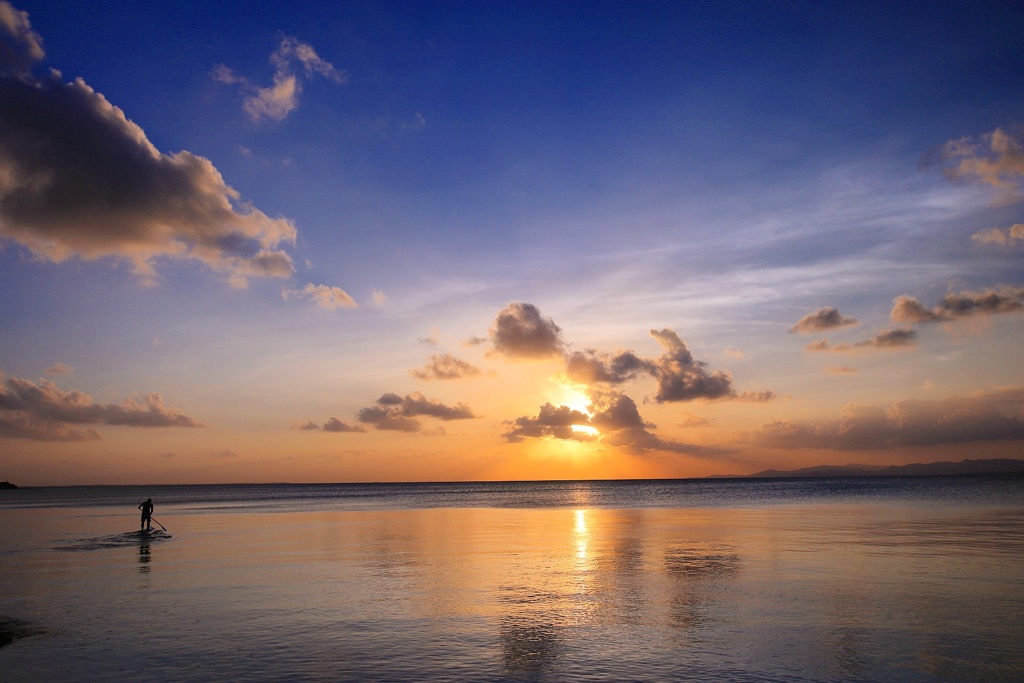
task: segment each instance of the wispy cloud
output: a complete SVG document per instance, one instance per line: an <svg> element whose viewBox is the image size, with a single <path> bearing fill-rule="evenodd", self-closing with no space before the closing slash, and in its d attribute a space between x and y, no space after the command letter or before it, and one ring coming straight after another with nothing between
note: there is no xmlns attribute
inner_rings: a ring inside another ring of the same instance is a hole
<svg viewBox="0 0 1024 683"><path fill-rule="evenodd" d="M327 285L308 283L300 290L282 289L282 297L285 301L295 298L302 298L312 301L318 306L326 310L336 310L340 308L355 308L359 305L349 294L339 287Z"/></svg>
<svg viewBox="0 0 1024 683"><path fill-rule="evenodd" d="M422 368L409 371L414 378L430 381L435 380L455 380L478 376L483 373L480 369L468 362L457 358L449 354L431 355L426 365Z"/></svg>
<svg viewBox="0 0 1024 683"><path fill-rule="evenodd" d="M900 329L884 330L872 337L855 343L833 343L828 339L821 339L806 345L803 349L813 352L850 352L873 349L880 350L891 350L906 349L914 347L918 336L916 331L912 329L898 328Z"/></svg>
<svg viewBox="0 0 1024 683"><path fill-rule="evenodd" d="M951 178L985 183L999 190L1001 201L1014 202L1024 198L1024 148L1018 136L1019 131L1009 131L998 128L975 139L967 137L947 142L941 151L941 159L945 166L944 172Z"/></svg>
<svg viewBox="0 0 1024 683"><path fill-rule="evenodd" d="M0 235L29 249L34 255L57 263L73 257L88 259L110 257L131 262L134 272L148 284L156 280L154 261L160 257L193 260L227 276L233 285L243 287L249 277L290 277L294 271L292 260L280 245L295 242L296 228L288 218L271 218L248 203L223 178L210 161L184 150L170 155L158 152L138 125L80 78L65 84L57 71L42 79L33 78L26 67L44 57L36 35L28 28L27 17L4 4L0 16L0 32L4 53L0 73Z"/></svg>
<svg viewBox="0 0 1024 683"><path fill-rule="evenodd" d="M231 85L239 85L245 94L242 107L252 121L258 123L267 119L281 121L288 117L298 106L304 83L318 75L339 84L346 83L349 77L347 72L336 69L331 63L320 58L313 47L292 36L284 36L269 59L276 69L270 86L256 86L223 64L214 67L211 76L216 81Z"/></svg>
<svg viewBox="0 0 1024 683"><path fill-rule="evenodd" d="M911 399L898 402L887 408L853 403L845 405L837 419L825 422L806 423L778 420L765 425L752 439L760 445L783 448L878 449L902 446L931 446L982 441L1024 440L1024 421L1021 410L1024 405L1024 387L1011 387L970 397L951 397L935 401ZM1008 410L1000 404L1010 404Z"/></svg>

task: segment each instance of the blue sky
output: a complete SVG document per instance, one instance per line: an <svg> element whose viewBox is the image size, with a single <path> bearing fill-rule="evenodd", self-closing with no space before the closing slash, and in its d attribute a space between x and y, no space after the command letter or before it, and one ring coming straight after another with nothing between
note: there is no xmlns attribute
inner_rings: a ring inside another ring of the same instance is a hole
<svg viewBox="0 0 1024 683"><path fill-rule="evenodd" d="M0 348L2 444L11 458L7 478L42 482L533 478L581 476L686 476L845 461L897 462L1020 455L1024 363L1020 346L1024 240L1022 136L1024 14L1014 3L343 3L95 3L71 9L56 3L18 2L1 12L5 84L0 193ZM632 374L582 381L566 373L574 352L603 363L628 350L639 360ZM74 393L90 405L151 414L153 422L55 410ZM925 406L932 436L906 435L908 406ZM603 410L625 396L635 409L629 424L602 420ZM439 378L423 370L445 357L478 371ZM580 411L575 431L560 430L548 405ZM718 372L729 375L727 393L702 393ZM664 399L671 379L690 383L682 396ZM330 418L363 431L324 431ZM658 334L672 329L691 358ZM38 190L53 178L67 178L60 191ZM15 192L40 192L27 210ZM378 402L389 395L429 401ZM873 439L843 440L863 428Z"/></svg>

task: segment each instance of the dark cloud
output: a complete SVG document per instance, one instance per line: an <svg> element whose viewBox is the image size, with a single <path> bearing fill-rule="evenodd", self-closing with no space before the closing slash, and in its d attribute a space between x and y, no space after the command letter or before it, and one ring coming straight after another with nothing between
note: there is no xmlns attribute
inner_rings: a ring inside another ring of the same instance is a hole
<svg viewBox="0 0 1024 683"><path fill-rule="evenodd" d="M529 303L512 302L498 314L493 327L490 331L490 340L493 346L493 352L510 358L527 359L539 359L562 356L565 350L560 328L549 318L543 318L537 307Z"/></svg>
<svg viewBox="0 0 1024 683"><path fill-rule="evenodd" d="M642 418L634 401L628 396L620 392L594 391L591 395L591 401L587 409L589 413L576 410L564 405L557 407L549 403L542 405L536 417L521 417L505 424L509 426L503 437L510 442L520 442L528 438L553 438L578 441L593 441L638 453L642 453L650 450L665 451L702 457L720 455L732 452L718 447L697 445L665 440L650 432L655 426ZM589 430L574 429L573 426L597 429L597 435Z"/></svg>
<svg viewBox="0 0 1024 683"><path fill-rule="evenodd" d="M503 436L508 442L520 442L527 438L533 438L550 437L583 441L592 440L594 436L586 432L572 429L573 426L589 426L590 417L586 413L576 410L564 405L556 407L550 403L546 403L540 407L537 417L521 417L505 423L509 427Z"/></svg>
<svg viewBox="0 0 1024 683"><path fill-rule="evenodd" d="M916 323L944 322L979 314L998 314L1024 311L1024 287L1003 287L998 289L989 289L975 292L969 291L947 294L935 308L927 308L916 298L904 295L894 299L890 317L892 321Z"/></svg>
<svg viewBox="0 0 1024 683"><path fill-rule="evenodd" d="M807 424L785 421L776 421L764 426L754 439L760 445L782 448L823 448L844 450L861 449L878 449L905 446L933 446L958 443L1024 440L1024 388L1016 387L966 398L952 397L932 401L913 399L898 402L886 409L875 406L850 403L844 406L837 420Z"/></svg>
<svg viewBox="0 0 1024 683"><path fill-rule="evenodd" d="M673 330L667 328L662 330L651 330L651 334L666 352L654 362L654 374L658 382L658 391L654 397L658 403L734 397L735 393L732 387L732 378L730 373L723 371L707 371L707 363L695 360L684 343Z"/></svg>
<svg viewBox="0 0 1024 683"><path fill-rule="evenodd" d="M896 329L892 330L885 330L871 338L850 344L846 343L833 344L827 339L819 340L805 346L805 350L815 352L850 352L871 349L900 349L911 348L916 344L917 332L911 329Z"/></svg>
<svg viewBox="0 0 1024 683"><path fill-rule="evenodd" d="M602 354L590 349L585 352L574 352L567 357L566 373L574 381L588 385L597 383L620 384L634 378L641 373L653 374L656 369L652 362L640 358L631 351L622 351L616 354Z"/></svg>
<svg viewBox="0 0 1024 683"><path fill-rule="evenodd" d="M387 393L381 396L374 405L361 409L355 418L360 422L373 425L378 430L413 432L419 431L423 428L421 417L435 418L444 421L471 419L477 417L468 406L462 403L451 407L435 400L426 398L423 394L417 392L403 397L393 393Z"/></svg>
<svg viewBox="0 0 1024 683"><path fill-rule="evenodd" d="M98 404L88 395L78 391L63 392L51 381L43 379L37 384L29 380L7 377L0 388L0 437L42 440L73 441L98 439L99 435L93 430L77 430L75 425L100 425L143 427L199 427L200 423L176 409L164 405L161 395L154 393L128 399L121 404Z"/></svg>
<svg viewBox="0 0 1024 683"><path fill-rule="evenodd" d="M58 263L75 256L86 260L108 257L131 262L134 272L147 281L155 279L154 258L190 259L226 275L235 286L244 286L248 277L289 277L295 272L291 257L279 247L295 241L296 229L289 219L269 217L240 198L239 192L228 186L210 161L186 151L166 155L157 150L139 127L80 78L65 84L55 72L45 79L31 79L23 65L32 58L33 42L25 38L24 27L12 26L10 6L0 13L0 34L4 34L0 80L0 236L24 246L35 255Z"/></svg>
<svg viewBox="0 0 1024 683"><path fill-rule="evenodd" d="M431 355L425 367L410 371L413 377L429 381L434 380L456 380L481 375L481 370L468 362L457 358L449 354Z"/></svg>
<svg viewBox="0 0 1024 683"><path fill-rule="evenodd" d="M824 307L806 315L788 330L792 333L809 333L858 324L856 319L844 316L834 307Z"/></svg>

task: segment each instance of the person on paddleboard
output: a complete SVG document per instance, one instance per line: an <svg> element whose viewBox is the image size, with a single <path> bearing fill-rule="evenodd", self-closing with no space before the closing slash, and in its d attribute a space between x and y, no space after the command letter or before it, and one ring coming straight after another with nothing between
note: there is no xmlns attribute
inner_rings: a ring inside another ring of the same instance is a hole
<svg viewBox="0 0 1024 683"><path fill-rule="evenodd" d="M154 507L151 497L137 507L141 510L141 522L140 529L147 529L151 528L151 517Z"/></svg>

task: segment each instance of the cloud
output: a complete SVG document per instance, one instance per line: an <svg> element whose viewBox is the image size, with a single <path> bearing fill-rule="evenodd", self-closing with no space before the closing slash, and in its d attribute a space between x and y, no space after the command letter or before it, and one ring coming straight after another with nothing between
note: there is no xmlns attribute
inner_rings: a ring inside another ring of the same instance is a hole
<svg viewBox="0 0 1024 683"><path fill-rule="evenodd" d="M320 58L312 46L291 36L284 36L269 59L275 68L272 85L265 87L253 85L245 78L237 75L233 70L221 64L214 67L210 75L216 81L231 85L239 85L246 94L242 107L251 120L258 123L266 119L281 121L297 108L304 82L318 75L340 84L348 82L348 73L335 68L332 64Z"/></svg>
<svg viewBox="0 0 1024 683"><path fill-rule="evenodd" d="M856 319L844 316L834 307L824 307L806 315L788 330L792 333L809 333L858 324Z"/></svg>
<svg viewBox="0 0 1024 683"><path fill-rule="evenodd" d="M1010 202L1021 200L1024 183L1024 148L1015 133L999 128L976 139L966 137L947 142L939 154L941 163L945 164L944 172L950 179L959 180L978 181L989 185L1000 191L1002 200Z"/></svg>
<svg viewBox="0 0 1024 683"><path fill-rule="evenodd" d="M574 381L589 385L597 383L620 384L632 379L642 373L654 373L657 367L651 362L640 358L631 351L621 351L616 354L602 354L591 349L584 352L575 352L568 356L567 361L566 373Z"/></svg>
<svg viewBox="0 0 1024 683"><path fill-rule="evenodd" d="M468 406L462 403L451 407L435 400L429 399L419 392L402 397L393 393L387 393L379 397L375 405L361 409L355 418L360 422L373 425L377 430L386 430L410 432L420 431L423 426L420 417L426 417L449 421L475 418L476 416Z"/></svg>
<svg viewBox="0 0 1024 683"><path fill-rule="evenodd" d="M282 298L286 301L294 297L307 299L313 301L318 306L326 310L336 310L340 308L351 308L358 307L357 303L349 294L339 287L309 283L301 290L294 290L286 289L282 290Z"/></svg>
<svg viewBox="0 0 1024 683"><path fill-rule="evenodd" d="M947 294L935 308L927 308L916 298L904 295L895 298L893 307L890 313L891 320L898 322L923 323L949 321L981 313L988 314L995 314L1017 312L1024 310L1024 287L1003 287L997 290L991 289L976 292L966 291L956 294Z"/></svg>
<svg viewBox="0 0 1024 683"><path fill-rule="evenodd" d="M424 368L410 371L413 377L429 381L434 380L456 380L481 375L481 370L468 362L457 358L449 354L432 355Z"/></svg>
<svg viewBox="0 0 1024 683"><path fill-rule="evenodd" d="M70 374L74 372L74 368L72 366L58 362L45 369L46 374L53 375L59 375Z"/></svg>
<svg viewBox="0 0 1024 683"><path fill-rule="evenodd" d="M684 343L673 330L668 328L661 330L651 330L650 333L666 352L654 362L654 374L658 382L658 390L654 398L658 403L709 399L727 398L734 396L731 373L723 371L707 372L707 363L695 360Z"/></svg>
<svg viewBox="0 0 1024 683"><path fill-rule="evenodd" d="M503 436L506 440L513 443L520 442L527 438L540 438L548 436L561 439L567 439L585 441L595 439L594 435L585 431L571 429L573 425L582 426L590 426L590 417L587 413L573 409L564 405L557 407L550 403L546 403L540 407L536 417L521 417L506 423L509 427Z"/></svg>
<svg viewBox="0 0 1024 683"><path fill-rule="evenodd" d="M493 327L489 333L493 349L493 353L516 359L541 359L562 356L565 351L560 328L549 318L543 318L536 306L526 303L512 302L498 314Z"/></svg>
<svg viewBox="0 0 1024 683"><path fill-rule="evenodd" d="M832 344L830 340L824 339L813 342L805 346L805 350L813 352L851 352L870 349L890 350L911 348L916 344L917 334L916 330L899 328L901 329L884 330L871 338L850 344L846 343Z"/></svg>
<svg viewBox="0 0 1024 683"><path fill-rule="evenodd" d="M294 425L294 428L303 431L320 431L338 433L347 433L351 432L358 433L362 433L366 431L362 426L356 425L351 425L334 417L330 417L323 425L319 425L311 420Z"/></svg>
<svg viewBox="0 0 1024 683"><path fill-rule="evenodd" d="M46 56L42 46L42 38L31 28L28 13L14 8L4 0L0 5L0 68L3 74L16 78L30 78L31 69Z"/></svg>
<svg viewBox="0 0 1024 683"><path fill-rule="evenodd" d="M768 390L763 391L751 392L742 392L735 395L736 400L755 403L766 403L774 400L778 397L775 392Z"/></svg>
<svg viewBox="0 0 1024 683"><path fill-rule="evenodd" d="M877 449L905 446L934 446L948 444L1013 440L1024 440L1024 387L1009 387L987 394L981 394L971 397L951 397L933 401L913 399L897 402L888 408L850 403L843 407L837 420L807 424L785 421L775 421L764 426L753 438L759 445L784 448Z"/></svg>
<svg viewBox="0 0 1024 683"><path fill-rule="evenodd" d="M198 427L202 424L174 408L165 406L160 393L150 393L142 397L132 397L119 404L96 404L88 394L77 391L63 392L50 380L42 379L38 384L26 379L6 378L0 386L0 437L63 441L95 440L101 437L93 430L78 430L77 425L101 425L140 427Z"/></svg>
<svg viewBox="0 0 1024 683"><path fill-rule="evenodd" d="M150 143L142 129L81 79L64 84L56 72L41 80L32 79L20 65L33 56L31 40L11 44L11 10L0 19L6 52L20 45L24 59L4 58L0 75L0 237L21 244L38 257L58 263L74 257L90 260L109 257L130 262L135 273L147 283L155 281L154 260L161 257L196 261L228 277L233 286L244 287L248 277L289 277L295 272L292 260L280 245L295 242L296 228L288 218L271 218L240 198L239 192L228 186L210 161L186 151L163 155Z"/></svg>
<svg viewBox="0 0 1024 683"><path fill-rule="evenodd" d="M1012 246L1019 243L1024 243L1024 224L1018 223L1006 228L994 227L978 231L971 236L972 241L978 244L987 245Z"/></svg>
<svg viewBox="0 0 1024 683"><path fill-rule="evenodd" d="M727 454L732 451L712 446L704 446L677 442L662 439L650 431L656 426L643 420L634 401L628 395L615 391L593 391L586 413L564 405L555 407L551 402L541 406L536 417L521 417L505 423L508 427L503 436L506 441L514 443L521 442L528 438L552 438L577 441L599 441L603 444L624 449L637 454L652 450L665 451L702 457Z"/></svg>
<svg viewBox="0 0 1024 683"><path fill-rule="evenodd" d="M858 372L857 368L846 366L833 366L824 368L827 373L836 375L847 374L853 374Z"/></svg>

